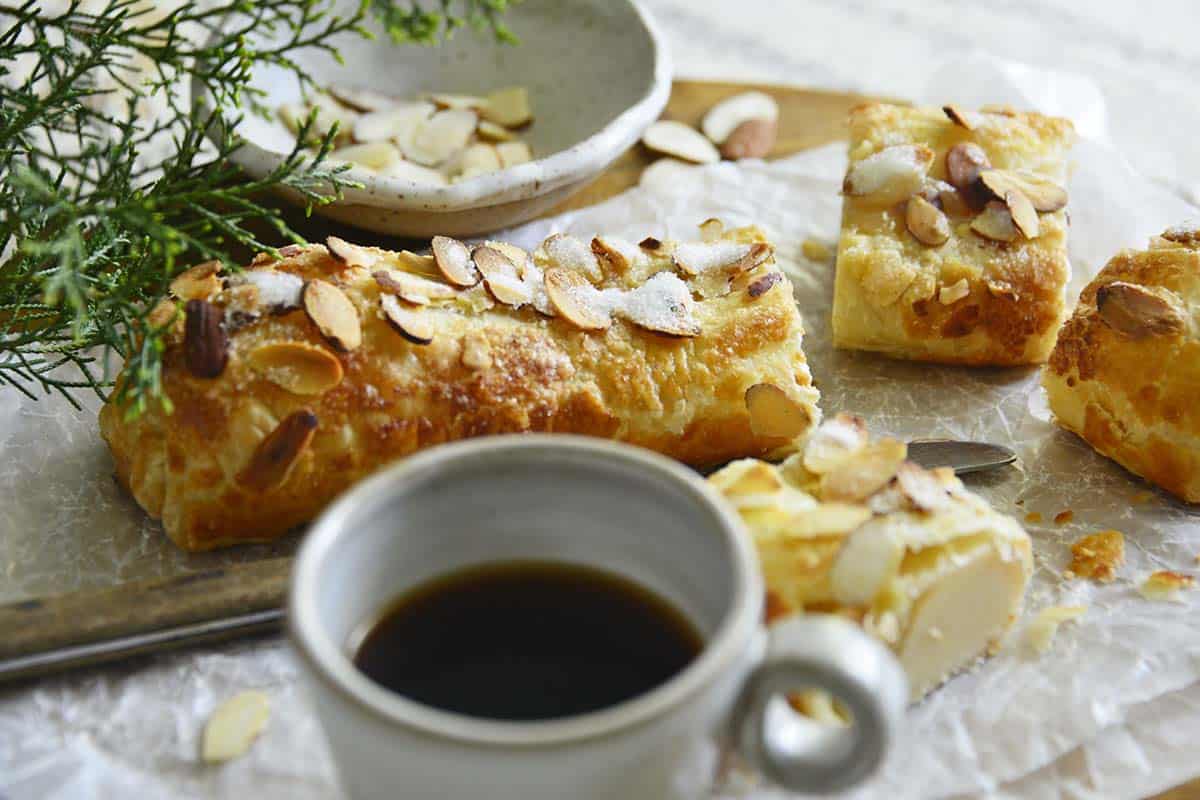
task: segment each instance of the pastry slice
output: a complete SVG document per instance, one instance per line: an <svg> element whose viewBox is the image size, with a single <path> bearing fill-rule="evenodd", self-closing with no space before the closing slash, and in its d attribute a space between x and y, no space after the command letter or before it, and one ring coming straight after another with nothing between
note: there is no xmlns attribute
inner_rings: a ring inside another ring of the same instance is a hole
<svg viewBox="0 0 1200 800"><path fill-rule="evenodd" d="M1057 423L1082 437L1098 451L1188 502L1200 502L1200 222L1168 229L1145 250L1119 252L1083 291L1073 315L1058 334L1057 344L1043 373L1043 383Z"/></svg>
<svg viewBox="0 0 1200 800"><path fill-rule="evenodd" d="M968 365L1017 365L1045 362L1066 312L1064 290L1068 281L1066 155L1075 135L1069 120L1007 110L973 111L871 104L854 109L849 121L850 145L837 264L832 324L835 347L880 352L898 358Z"/></svg>
<svg viewBox="0 0 1200 800"><path fill-rule="evenodd" d="M324 244L283 248L279 262L264 254L246 270L229 274L210 263L181 274L151 320L168 326L161 384L173 413L156 408L132 418L110 402L100 413L100 428L113 453L119 479L180 546L191 551L272 538L311 518L350 484L388 462L433 444L480 435L534 431L587 434L641 445L702 468L746 456L782 456L819 418L818 399L801 346L803 330L789 282L775 262L773 248L755 227L728 231L710 220L703 240L689 243L552 236L531 254L504 242L471 245L437 236L429 256L360 247L332 237Z"/></svg>
<svg viewBox="0 0 1200 800"><path fill-rule="evenodd" d="M755 540L766 582L768 621L794 613L834 613L854 620L894 649L909 676L913 699L917 699L996 646L1017 615L1032 568L1030 539L1020 525L965 489L949 468L927 471L905 459L906 445L893 439L868 440L865 424L858 418L840 414L811 433L802 450L777 467L756 459L739 460L708 478L738 510Z"/></svg>

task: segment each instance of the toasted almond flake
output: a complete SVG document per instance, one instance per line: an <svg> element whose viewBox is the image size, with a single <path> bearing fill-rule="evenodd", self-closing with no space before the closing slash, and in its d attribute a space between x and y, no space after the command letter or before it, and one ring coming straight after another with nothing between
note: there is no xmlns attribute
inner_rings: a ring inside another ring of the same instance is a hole
<svg viewBox="0 0 1200 800"><path fill-rule="evenodd" d="M461 287L471 287L480 281L480 274L471 259L471 251L459 240L443 236L434 236L431 242L431 246L436 266L442 274L451 284Z"/></svg>
<svg viewBox="0 0 1200 800"><path fill-rule="evenodd" d="M376 141L367 143L354 145L338 149L331 154L330 158L363 166L374 171L385 169L399 162L402 158L399 149L392 143L385 141Z"/></svg>
<svg viewBox="0 0 1200 800"><path fill-rule="evenodd" d="M476 133L483 139L494 142L507 142L511 141L515 138L515 134L509 129L488 120L482 119L478 122Z"/></svg>
<svg viewBox="0 0 1200 800"><path fill-rule="evenodd" d="M592 239L591 246L592 252L600 259L606 262L613 271L619 274L623 274L629 271L632 266L639 261L641 254L637 246L623 239L610 236L597 236Z"/></svg>
<svg viewBox="0 0 1200 800"><path fill-rule="evenodd" d="M652 237L646 237L638 243L639 247L645 250L654 251L661 249L663 243L659 239Z"/></svg>
<svg viewBox="0 0 1200 800"><path fill-rule="evenodd" d="M205 763L220 763L236 758L246 753L265 727L269 717L269 699L264 693L257 691L243 691L233 696L217 707L207 722L202 736L201 757Z"/></svg>
<svg viewBox="0 0 1200 800"><path fill-rule="evenodd" d="M481 246L475 248L471 253L471 257L477 268L486 280L494 277L501 276L519 280L520 278L517 266L511 260L498 250L487 246Z"/></svg>
<svg viewBox="0 0 1200 800"><path fill-rule="evenodd" d="M932 203L920 195L914 195L907 200L905 216L906 227L918 241L929 246L940 246L949 239L951 232L949 221L944 213Z"/></svg>
<svg viewBox="0 0 1200 800"><path fill-rule="evenodd" d="M259 345L247 355L247 364L257 373L289 392L300 395L319 395L336 387L343 379L343 369L339 360L326 349L304 342L284 341Z"/></svg>
<svg viewBox="0 0 1200 800"><path fill-rule="evenodd" d="M392 268L373 271L373 277L381 290L398 296L408 302L420 305L427 305L433 300L454 298L458 292L453 287Z"/></svg>
<svg viewBox="0 0 1200 800"><path fill-rule="evenodd" d="M321 333L335 348L344 351L353 351L361 345L361 326L356 308L342 290L329 282L319 279L308 281L303 293L303 303L305 311Z"/></svg>
<svg viewBox="0 0 1200 800"><path fill-rule="evenodd" d="M398 333L410 342L423 345L431 342L434 336L434 331L432 323L428 317L418 309L404 306L394 295L384 294L380 296L380 305L385 318Z"/></svg>
<svg viewBox="0 0 1200 800"><path fill-rule="evenodd" d="M1025 196L1037 212L1055 212L1066 206L1068 199L1066 190L1048 178L1029 171L986 169L979 173L979 180L991 195L1000 200L1004 200L1009 191L1015 191Z"/></svg>
<svg viewBox="0 0 1200 800"><path fill-rule="evenodd" d="M731 277L754 267L766 260L771 255L771 247L765 243L743 243L731 241L718 241L705 243L682 243L676 246L672 255L676 266L690 277L709 272L722 273Z"/></svg>
<svg viewBox="0 0 1200 800"><path fill-rule="evenodd" d="M449 183L445 175L436 170L410 161L400 160L383 169L378 172L379 177L396 178L422 185L444 186Z"/></svg>
<svg viewBox="0 0 1200 800"><path fill-rule="evenodd" d="M774 272L770 272L753 280L747 285L746 290L747 294L750 299L756 299L764 295L776 285L782 282L784 277L782 273Z"/></svg>
<svg viewBox="0 0 1200 800"><path fill-rule="evenodd" d="M201 300L206 300L220 291L222 287L221 281L218 275L222 268L221 261L211 260L192 267L179 274L171 281L169 289L174 296L185 301L196 299Z"/></svg>
<svg viewBox="0 0 1200 800"><path fill-rule="evenodd" d="M1117 569L1124 563L1125 555L1124 538L1121 532L1114 530L1106 530L1080 537L1071 547L1072 561L1068 570L1077 576L1100 582L1109 582L1115 578Z"/></svg>
<svg viewBox="0 0 1200 800"><path fill-rule="evenodd" d="M871 201L883 205L889 205L900 201L920 190L934 158L934 151L921 145L895 145L883 149L851 164L843 183L843 192L847 195L858 197L870 197Z"/></svg>
<svg viewBox="0 0 1200 800"><path fill-rule="evenodd" d="M940 303L944 305L951 305L966 297L970 294L969 284L967 278L962 278L951 285L941 287L938 292L938 298Z"/></svg>
<svg viewBox="0 0 1200 800"><path fill-rule="evenodd" d="M460 161L461 177L466 178L499 170L501 166L500 158L495 146L485 143L477 143L469 146L463 151Z"/></svg>
<svg viewBox="0 0 1200 800"><path fill-rule="evenodd" d="M727 497L765 495L770 496L786 487L776 466L756 459L748 458L731 462L708 477L709 483L715 486Z"/></svg>
<svg viewBox="0 0 1200 800"><path fill-rule="evenodd" d="M719 240L723 235L725 231L725 227L722 221L716 218L709 218L700 223L699 228L702 242L709 243Z"/></svg>
<svg viewBox="0 0 1200 800"><path fill-rule="evenodd" d="M757 383L747 389L744 396L751 431L754 436L759 437L792 439L808 430L813 421L810 410L782 388L770 383Z"/></svg>
<svg viewBox="0 0 1200 800"><path fill-rule="evenodd" d="M445 93L435 93L428 96L429 101L441 109L460 109L481 110L487 103L485 98L473 95Z"/></svg>
<svg viewBox="0 0 1200 800"><path fill-rule="evenodd" d="M701 123L701 130L715 145L722 145L740 125L751 120L761 120L775 123L779 114L778 104L772 97L762 92L753 91L738 94L720 101L707 112Z"/></svg>
<svg viewBox="0 0 1200 800"><path fill-rule="evenodd" d="M828 245L816 239L810 238L806 238L801 245L801 251L803 256L810 261L825 262L829 260L832 254Z"/></svg>
<svg viewBox="0 0 1200 800"><path fill-rule="evenodd" d="M963 194L963 199L972 207L982 206L982 198L977 188L977 184L981 171L991 168L991 163L985 151L978 145L972 142L961 142L948 150L945 161L948 182Z"/></svg>
<svg viewBox="0 0 1200 800"><path fill-rule="evenodd" d="M530 303L533 298L533 292L531 286L516 276L502 273L496 273L484 277L484 282L486 287L499 302L514 308Z"/></svg>
<svg viewBox="0 0 1200 800"><path fill-rule="evenodd" d="M834 597L841 604L855 606L872 604L885 584L898 570L906 549L901 539L893 531L888 518L879 517L863 522L846 538L830 570L830 587Z"/></svg>
<svg viewBox="0 0 1200 800"><path fill-rule="evenodd" d="M824 421L810 436L803 451L802 462L805 469L814 474L822 474L829 471L839 462L865 446L868 440L868 433L865 420L860 417L840 412L834 418Z"/></svg>
<svg viewBox="0 0 1200 800"><path fill-rule="evenodd" d="M1153 336L1171 336L1181 333L1186 327L1184 315L1174 303L1152 289L1135 284L1118 281L1100 286L1096 292L1096 305L1099 316L1106 326L1132 339L1141 339Z"/></svg>
<svg viewBox="0 0 1200 800"><path fill-rule="evenodd" d="M558 314L580 328L586 330L607 330L612 324L611 315L590 300L597 291L580 272L565 267L552 267L546 270L544 278L547 294L550 302Z"/></svg>
<svg viewBox="0 0 1200 800"><path fill-rule="evenodd" d="M237 482L250 491L262 492L278 486L285 482L291 470L309 446L318 426L318 417L310 409L301 409L290 414L269 434L256 447L247 464L237 475Z"/></svg>
<svg viewBox="0 0 1200 800"><path fill-rule="evenodd" d="M532 121L533 117L528 92L525 87L516 86L501 89L491 92L487 95L485 104L480 108L480 114L486 119L509 128L515 128L523 126Z"/></svg>
<svg viewBox="0 0 1200 800"><path fill-rule="evenodd" d="M1189 220L1166 229L1162 234L1162 238L1174 243L1189 246L1195 246L1200 245L1200 220Z"/></svg>
<svg viewBox="0 0 1200 800"><path fill-rule="evenodd" d="M402 142L410 140L419 125L431 117L435 110L431 104L423 102L401 104L364 114L355 121L353 132L355 140L359 142L383 142L391 140Z"/></svg>
<svg viewBox="0 0 1200 800"><path fill-rule="evenodd" d="M896 474L906 456L906 444L889 437L865 445L846 458L839 461L820 477L820 496L823 501L834 501L854 503L863 501L887 485Z"/></svg>
<svg viewBox="0 0 1200 800"><path fill-rule="evenodd" d="M468 368L475 370L483 370L489 368L493 362L489 342L483 334L473 332L465 335L462 340L461 363Z"/></svg>
<svg viewBox="0 0 1200 800"><path fill-rule="evenodd" d="M1168 570L1161 570L1153 573L1147 577L1139 587L1139 593L1147 600L1162 602L1177 601L1181 591L1193 588L1196 580L1191 576Z"/></svg>
<svg viewBox="0 0 1200 800"><path fill-rule="evenodd" d="M548 264L580 272L594 281L601 281L604 276L598 260L589 243L568 234L556 233L545 239L539 248Z"/></svg>
<svg viewBox="0 0 1200 800"><path fill-rule="evenodd" d="M501 167L505 169L527 163L533 160L533 155L529 145L522 141L514 141L510 142L503 142L495 146Z"/></svg>
<svg viewBox="0 0 1200 800"><path fill-rule="evenodd" d="M1008 243L1014 241L1019 234L1009 209L1002 203L995 201L990 201L983 209L970 223L971 230L985 238L997 242Z"/></svg>
<svg viewBox="0 0 1200 800"><path fill-rule="evenodd" d="M449 109L437 112L427 120L422 121L415 129L409 142L400 142L406 158L426 166L438 166L467 146L475 129L477 118L473 111Z"/></svg>
<svg viewBox="0 0 1200 800"><path fill-rule="evenodd" d="M331 256L341 264L353 267L371 268L381 260L382 253L377 250L357 245L331 235L326 238L326 246Z"/></svg>
<svg viewBox="0 0 1200 800"><path fill-rule="evenodd" d="M953 104L943 105L943 110L946 115L954 124L967 130L973 130L981 123L982 119L978 113L967 111Z"/></svg>
<svg viewBox="0 0 1200 800"><path fill-rule="evenodd" d="M1004 202L1010 213L1017 230L1027 239L1035 239L1039 234L1039 221L1037 212L1027 197L1020 191L1014 189L1006 192Z"/></svg>
<svg viewBox="0 0 1200 800"><path fill-rule="evenodd" d="M1025 632L1026 640L1031 648L1035 653L1042 654L1048 652L1059 627L1063 624L1081 618L1087 610L1085 606L1054 606L1042 609L1029 624Z"/></svg>
<svg viewBox="0 0 1200 800"><path fill-rule="evenodd" d="M714 144L697 131L681 122L670 120L659 120L648 127L642 137L643 144L651 150L686 161L696 163L711 163L720 160L720 155Z"/></svg>
<svg viewBox="0 0 1200 800"><path fill-rule="evenodd" d="M719 151L722 157L731 160L758 158L765 158L773 149L777 139L778 130L776 120L752 119L740 123L720 146Z"/></svg>
<svg viewBox="0 0 1200 800"><path fill-rule="evenodd" d="M617 307L623 317L643 328L670 335L688 337L697 335L702 331L694 316L695 305L688 287L677 276L669 272L658 272L641 285L623 294Z"/></svg>
<svg viewBox="0 0 1200 800"><path fill-rule="evenodd" d="M895 477L897 489L913 508L922 512L931 512L942 508L950 504L950 495L947 489L933 473L910 462L904 462L898 468Z"/></svg>

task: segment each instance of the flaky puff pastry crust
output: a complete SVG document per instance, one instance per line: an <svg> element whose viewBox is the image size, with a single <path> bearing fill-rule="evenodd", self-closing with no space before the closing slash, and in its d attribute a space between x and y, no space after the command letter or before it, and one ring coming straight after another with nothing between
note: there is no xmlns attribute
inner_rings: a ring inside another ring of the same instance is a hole
<svg viewBox="0 0 1200 800"><path fill-rule="evenodd" d="M904 201L879 204L873 197L845 195L838 252L832 325L835 347L881 352L895 358L970 365L1015 365L1044 362L1053 346L1055 334L1066 314L1064 290L1069 278L1066 209L1040 214L1038 237L1004 242L989 240L970 229L976 210L947 205L949 238L935 247L918 241L906 226ZM1067 151L1075 137L1069 120L1007 110L971 113L973 130L954 123L942 109L903 107L877 103L856 107L849 119L851 167L871 155L896 145L920 145L934 151L926 185L949 181L945 157L952 147L966 141L980 146L996 169L1030 171L1065 185Z"/></svg>
<svg viewBox="0 0 1200 800"><path fill-rule="evenodd" d="M619 318L603 331L584 331L561 316L549 317L526 304L517 310L496 302L481 283L450 300L414 308L434 333L427 345L410 342L382 316L380 289L370 269L339 262L324 245L310 245L273 264L263 255L250 270L272 268L306 280L321 279L341 289L361 319L361 345L345 353L335 348L302 307L240 320L228 315L228 360L218 378L197 378L190 369L179 332L168 338L161 385L174 413L152 408L134 419L110 403L101 410L100 428L113 453L119 480L178 545L190 551L274 538L317 514L337 494L378 467L425 447L472 436L522 432L563 432L611 438L650 448L696 466L716 465L738 457L785 453L795 436L778 436L779 427L756 425L746 399L749 387L768 383L786 397L796 435L819 420L818 399L801 346L803 328L789 285L770 255L717 296L699 298L693 308L698 335L674 336L650 331ZM256 351L273 343L300 343L332 355L342 367L336 385L313 394L296 394L251 365ZM673 243L648 242L631 265L598 257L592 281L602 287L632 287L665 270L686 278L672 260ZM287 447L269 438L290 418L293 437L306 438L315 416L315 430L277 482L248 473L252 462L270 465ZM371 250L391 267L429 273L431 259ZM723 233L724 241L762 242L762 232L752 228ZM769 274L769 289L751 297L747 284ZM554 266L539 249L536 260L544 270ZM219 307L231 290L227 285L213 300Z"/></svg>
<svg viewBox="0 0 1200 800"><path fill-rule="evenodd" d="M1057 424L1079 435L1101 453L1190 503L1200 501L1200 232L1192 240L1183 229L1174 232L1180 242L1158 237L1145 251L1124 250L1116 255L1084 290L1073 315L1063 327L1042 378Z"/></svg>

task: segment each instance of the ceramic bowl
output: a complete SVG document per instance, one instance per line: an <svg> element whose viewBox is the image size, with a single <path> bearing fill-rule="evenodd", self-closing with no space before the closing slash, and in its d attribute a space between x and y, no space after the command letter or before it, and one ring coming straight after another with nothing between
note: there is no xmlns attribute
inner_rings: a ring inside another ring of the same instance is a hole
<svg viewBox="0 0 1200 800"><path fill-rule="evenodd" d="M372 41L349 35L337 41L344 65L321 52L302 53L296 60L321 84L371 89L404 99L430 91L480 95L497 88L516 85L528 88L535 120L521 135L537 156L532 162L444 186L421 185L405 179L354 172L363 187L346 189L341 200L315 210L336 220L383 234L423 237L439 234L470 236L517 224L546 212L593 179L629 147L661 112L670 93L671 69L662 39L645 12L632 0L527 0L514 6L504 19L521 42L516 46L496 43L489 34L461 29L442 46L395 45L382 33ZM248 115L237 128L246 143L233 158L249 175L262 176L276 166L291 149L294 138L280 121ZM293 75L277 67L258 67L251 84L264 92L267 108L301 100L300 88Z"/></svg>

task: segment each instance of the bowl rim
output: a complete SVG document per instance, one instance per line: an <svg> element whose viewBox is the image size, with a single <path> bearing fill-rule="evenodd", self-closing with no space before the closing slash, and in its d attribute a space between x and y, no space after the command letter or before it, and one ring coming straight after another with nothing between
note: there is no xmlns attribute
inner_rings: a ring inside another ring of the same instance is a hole
<svg viewBox="0 0 1200 800"><path fill-rule="evenodd" d="M476 176L458 183L444 186L432 186L393 176L382 176L365 173L354 177L363 183L363 188L345 187L335 204L360 205L392 210L461 211L521 201L591 177L605 168L635 143L644 131L663 111L670 96L672 80L672 63L661 32L649 13L638 0L619 0L633 11L650 40L654 62L650 85L640 98L597 131L566 148L524 164ZM262 177L284 161L287 155L263 148L248 138L229 156L232 161L254 177ZM211 99L201 88L198 79L193 81L192 95L207 114L212 108ZM394 46L379 39L368 46Z"/></svg>

